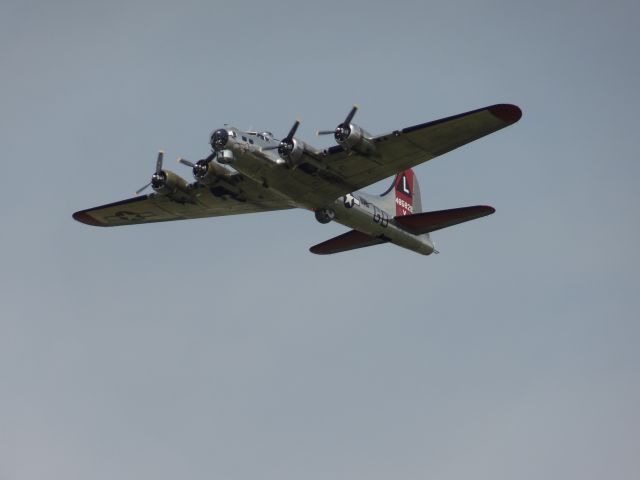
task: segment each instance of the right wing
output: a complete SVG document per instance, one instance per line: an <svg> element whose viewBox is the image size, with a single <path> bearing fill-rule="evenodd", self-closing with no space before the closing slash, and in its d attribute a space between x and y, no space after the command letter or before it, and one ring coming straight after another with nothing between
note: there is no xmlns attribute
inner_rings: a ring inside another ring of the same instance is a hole
<svg viewBox="0 0 640 480"><path fill-rule="evenodd" d="M194 184L189 193L190 201L180 202L172 199L168 196L154 193L92 208L74 213L73 218L78 221L87 224L97 226L116 226L190 219L287 209L292 207L284 198L275 195L269 190L254 182L247 181L240 190L231 191L219 184L212 186Z"/></svg>
<svg viewBox="0 0 640 480"><path fill-rule="evenodd" d="M520 108L509 104L497 104L446 118L408 127L385 134L373 137L377 153L365 156L353 151L347 151L341 146L333 146L318 160L326 165L326 169L313 173L317 180L312 191L306 196L319 204L330 202L343 195L355 191L407 169L411 168L510 125L518 121L522 115ZM305 163L298 168L305 171Z"/></svg>

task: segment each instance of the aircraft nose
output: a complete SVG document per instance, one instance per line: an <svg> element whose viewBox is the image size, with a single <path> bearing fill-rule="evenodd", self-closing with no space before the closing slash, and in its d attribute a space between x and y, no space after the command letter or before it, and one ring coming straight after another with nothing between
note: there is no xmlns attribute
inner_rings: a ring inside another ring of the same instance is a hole
<svg viewBox="0 0 640 480"><path fill-rule="evenodd" d="M212 133L210 141L212 148L216 151L223 150L228 141L229 137L229 133L224 129L218 129Z"/></svg>

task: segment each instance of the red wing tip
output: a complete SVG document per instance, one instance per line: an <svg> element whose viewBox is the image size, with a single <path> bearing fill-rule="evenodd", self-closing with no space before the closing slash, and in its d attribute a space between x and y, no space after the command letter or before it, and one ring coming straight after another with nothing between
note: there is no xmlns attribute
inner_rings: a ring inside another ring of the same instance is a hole
<svg viewBox="0 0 640 480"><path fill-rule="evenodd" d="M522 111L518 106L510 104L500 104L492 106L487 109L496 117L505 122L510 124L517 122L522 116Z"/></svg>
<svg viewBox="0 0 640 480"><path fill-rule="evenodd" d="M76 221L89 225L96 226L100 226L102 227L106 225L87 214L85 211L75 212L72 216Z"/></svg>
<svg viewBox="0 0 640 480"><path fill-rule="evenodd" d="M481 208L487 212L486 214L489 215L495 213L496 209L493 207L485 205L482 205Z"/></svg>

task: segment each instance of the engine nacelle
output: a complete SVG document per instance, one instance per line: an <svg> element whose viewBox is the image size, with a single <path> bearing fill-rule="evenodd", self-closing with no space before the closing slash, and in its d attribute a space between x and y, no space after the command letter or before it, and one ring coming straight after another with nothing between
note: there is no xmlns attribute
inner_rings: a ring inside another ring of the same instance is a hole
<svg viewBox="0 0 640 480"><path fill-rule="evenodd" d="M228 142L229 138L229 133L226 129L222 128L223 129L218 129L213 132L210 137L210 144L214 151L220 151L224 149Z"/></svg>
<svg viewBox="0 0 640 480"><path fill-rule="evenodd" d="M193 168L193 173L198 182L205 184L211 184L215 182L220 178L228 178L235 174L235 173L216 162L217 161L203 159L197 162Z"/></svg>
<svg viewBox="0 0 640 480"><path fill-rule="evenodd" d="M158 173L156 173L152 176L151 185L155 192L161 195L167 195L171 196L178 195L181 193L186 194L189 189L189 185L187 181L178 175L168 170L162 170Z"/></svg>
<svg viewBox="0 0 640 480"><path fill-rule="evenodd" d="M364 155L370 155L375 153L376 149L375 145L367 132L356 124L342 124L336 129L335 138L338 144L339 144L348 150L353 150Z"/></svg>
<svg viewBox="0 0 640 480"><path fill-rule="evenodd" d="M289 142L282 141L278 149L278 153L281 158L286 161L288 165L292 167L298 164L302 160L305 149L305 144L294 138Z"/></svg>

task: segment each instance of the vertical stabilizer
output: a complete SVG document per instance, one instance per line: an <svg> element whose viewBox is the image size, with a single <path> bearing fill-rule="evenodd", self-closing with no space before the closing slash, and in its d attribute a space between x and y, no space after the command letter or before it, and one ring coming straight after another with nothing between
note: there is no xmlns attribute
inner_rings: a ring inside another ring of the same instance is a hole
<svg viewBox="0 0 640 480"><path fill-rule="evenodd" d="M421 197L419 183L412 169L408 169L397 174L388 190L381 195L384 203L383 208L391 214L395 216L400 216L409 215L422 212Z"/></svg>

